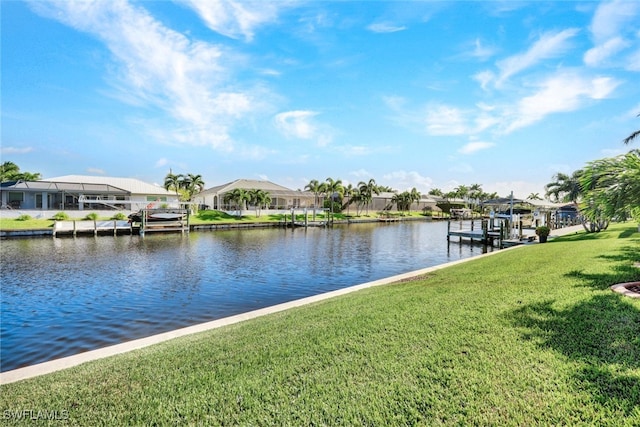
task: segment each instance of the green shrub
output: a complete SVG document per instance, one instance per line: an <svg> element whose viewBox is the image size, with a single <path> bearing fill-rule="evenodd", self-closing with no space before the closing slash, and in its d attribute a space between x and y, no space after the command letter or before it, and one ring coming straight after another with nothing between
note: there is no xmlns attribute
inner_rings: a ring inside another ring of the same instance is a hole
<svg viewBox="0 0 640 427"><path fill-rule="evenodd" d="M64 212L58 212L51 218L54 220L68 220L69 218L68 214Z"/></svg>
<svg viewBox="0 0 640 427"><path fill-rule="evenodd" d="M29 215L25 214L21 215L15 220L22 221L27 221L32 219L33 218Z"/></svg>
<svg viewBox="0 0 640 427"><path fill-rule="evenodd" d="M127 218L127 217L124 213L120 212L119 212L114 215L113 216L111 219L116 220L126 220Z"/></svg>
<svg viewBox="0 0 640 427"><path fill-rule="evenodd" d="M98 218L98 214L94 212L87 214L84 219L89 220L97 220Z"/></svg>

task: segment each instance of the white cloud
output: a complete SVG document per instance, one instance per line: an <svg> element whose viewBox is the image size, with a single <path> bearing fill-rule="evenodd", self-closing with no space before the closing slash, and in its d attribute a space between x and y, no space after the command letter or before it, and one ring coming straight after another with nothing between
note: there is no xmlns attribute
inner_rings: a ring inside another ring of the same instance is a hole
<svg viewBox="0 0 640 427"><path fill-rule="evenodd" d="M471 56L483 61L488 59L496 53L495 48L488 47L482 44L481 39L475 39L473 45L474 49L470 54Z"/></svg>
<svg viewBox="0 0 640 427"><path fill-rule="evenodd" d="M475 141L467 144L460 148L458 152L462 154L472 154L478 151L488 149L496 145L490 142Z"/></svg>
<svg viewBox="0 0 640 427"><path fill-rule="evenodd" d="M520 100L515 109L515 113L506 129L507 133L539 121L549 114L573 111L583 106L585 101L591 99L595 100L605 98L610 95L619 84L615 79L608 77L585 77L575 73L561 73L550 77L539 84L537 92Z"/></svg>
<svg viewBox="0 0 640 427"><path fill-rule="evenodd" d="M425 123L427 132L431 135L457 135L464 134L466 130L464 115L462 110L452 107L441 105L433 108L429 108L426 114Z"/></svg>
<svg viewBox="0 0 640 427"><path fill-rule="evenodd" d="M296 110L277 114L274 118L275 127L286 137L291 138L309 140L315 140L319 146L325 146L331 143L332 139L331 132L326 125L319 124L314 119L318 114L317 112L305 110Z"/></svg>
<svg viewBox="0 0 640 427"><path fill-rule="evenodd" d="M636 72L640 71L640 49L639 49L634 52L628 56L626 63L626 67L625 68L630 71L636 71Z"/></svg>
<svg viewBox="0 0 640 427"><path fill-rule="evenodd" d="M640 3L636 1L618 0L600 3L593 17L590 29L597 45L619 36L619 32L629 23L632 24L631 28L637 29L637 20L636 16L640 11Z"/></svg>
<svg viewBox="0 0 640 427"><path fill-rule="evenodd" d="M26 154L31 152L34 150L33 147L0 147L0 153L7 155Z"/></svg>
<svg viewBox="0 0 640 427"><path fill-rule="evenodd" d="M433 180L429 177L423 176L419 173L415 171L410 171L398 170L383 175L383 178L386 185L401 192L415 188L422 193L426 194L433 185Z"/></svg>
<svg viewBox="0 0 640 427"><path fill-rule="evenodd" d="M225 36L236 39L243 37L245 40L249 41L253 39L255 30L258 26L268 23L275 22L281 8L289 6L291 2L280 1L278 2L256 1L212 0L178 0L182 3L196 11L200 17L210 29Z"/></svg>
<svg viewBox="0 0 640 427"><path fill-rule="evenodd" d="M240 90L234 88L232 67L240 62L240 57L218 46L199 41L193 41L156 21L143 7L132 5L125 1L104 1L98 2L67 1L63 2L32 2L32 7L39 13L94 36L103 42L112 54L115 65L112 85L116 90L115 97L133 104L162 110L170 117L157 120L147 132L156 134L160 140L189 145L208 145L214 148L228 150L231 144L230 129L238 119L262 107L267 96L255 88Z"/></svg>
<svg viewBox="0 0 640 427"><path fill-rule="evenodd" d="M488 89L489 82L490 83L495 80L496 77L494 73L488 70L484 70L486 71L479 72L471 77L479 83L480 83L481 87L484 91Z"/></svg>
<svg viewBox="0 0 640 427"><path fill-rule="evenodd" d="M569 40L578 34L578 29L571 28L558 32L549 32L544 34L524 53L512 56L498 62L497 65L500 70L500 74L496 84L499 85L511 77L536 64L543 60L558 56L564 53L569 47Z"/></svg>
<svg viewBox="0 0 640 427"><path fill-rule="evenodd" d="M609 58L622 50L628 46L628 43L620 37L614 37L599 45L587 51L584 56L584 61L587 66L597 66L601 64Z"/></svg>
<svg viewBox="0 0 640 427"><path fill-rule="evenodd" d="M312 124L311 119L317 115L317 112L296 110L277 114L274 119L277 128L288 138L310 139L314 137L317 131L316 127Z"/></svg>
<svg viewBox="0 0 640 427"><path fill-rule="evenodd" d="M367 29L373 32L378 33L391 33L406 30L406 26L397 26L390 23L384 22L378 23L373 23L368 26L367 25Z"/></svg>
<svg viewBox="0 0 640 427"><path fill-rule="evenodd" d="M169 162L166 158L162 158L158 160L157 160L155 164L155 168L160 168L166 166Z"/></svg>

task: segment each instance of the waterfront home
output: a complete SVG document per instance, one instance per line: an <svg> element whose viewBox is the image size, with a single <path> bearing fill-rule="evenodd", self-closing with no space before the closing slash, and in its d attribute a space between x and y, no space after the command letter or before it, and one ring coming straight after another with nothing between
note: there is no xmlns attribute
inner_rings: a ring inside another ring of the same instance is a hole
<svg viewBox="0 0 640 427"><path fill-rule="evenodd" d="M159 207L178 203L179 197L174 192L170 192L162 187L131 178L73 175L62 176L35 181L23 181L5 182L0 185L0 195L1 207L8 210L33 211L76 211L99 210L115 210L134 211L148 207Z"/></svg>
<svg viewBox="0 0 640 427"><path fill-rule="evenodd" d="M235 202L225 201L225 194L229 193L237 189L241 189L249 191L254 190L262 190L268 194L271 200L267 209L290 209L311 208L315 207L315 195L307 191L293 190L266 180L237 179L233 181L207 189L193 196L193 201L204 208L217 210L230 211L234 209ZM251 209L251 206L245 206L246 209Z"/></svg>

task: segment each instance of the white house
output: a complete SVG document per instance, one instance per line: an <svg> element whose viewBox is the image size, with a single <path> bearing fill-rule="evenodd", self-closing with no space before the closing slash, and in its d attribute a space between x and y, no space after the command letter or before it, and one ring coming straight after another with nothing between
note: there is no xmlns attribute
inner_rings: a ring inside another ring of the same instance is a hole
<svg viewBox="0 0 640 427"><path fill-rule="evenodd" d="M0 184L0 199L2 208L15 211L66 211L111 210L136 211L146 207L177 206L179 198L175 193L168 191L162 187L131 178L73 175L68 175L36 181L27 181L7 182Z"/></svg>
<svg viewBox="0 0 640 427"><path fill-rule="evenodd" d="M288 188L269 181L263 180L237 179L237 180L207 189L197 194L193 197L193 201L201 205L206 205L209 209L220 210L231 210L232 208L229 204L224 202L224 195L236 189L253 190L259 189L268 193L271 199L269 209L314 208L314 194L306 191L302 191L292 190Z"/></svg>

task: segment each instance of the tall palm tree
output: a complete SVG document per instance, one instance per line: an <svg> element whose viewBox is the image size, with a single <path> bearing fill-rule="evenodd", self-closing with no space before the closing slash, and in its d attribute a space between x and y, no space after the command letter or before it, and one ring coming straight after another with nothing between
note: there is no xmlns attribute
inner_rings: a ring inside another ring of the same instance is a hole
<svg viewBox="0 0 640 427"><path fill-rule="evenodd" d="M334 214L334 202L340 203L342 200L344 192L344 188L340 179L335 180L329 176L324 183L324 191L327 196L330 200L330 212Z"/></svg>
<svg viewBox="0 0 640 427"><path fill-rule="evenodd" d="M176 195L179 196L179 190L181 187L184 176L180 174L173 174L171 170L165 177L164 180L164 188L168 191L175 191Z"/></svg>
<svg viewBox="0 0 640 427"><path fill-rule="evenodd" d="M410 192L409 191L410 200L408 208L408 210L410 210L411 204L415 202L416 203L417 203L419 208L419 203L421 198L421 194L414 186Z"/></svg>
<svg viewBox="0 0 640 427"><path fill-rule="evenodd" d="M315 221L316 214L316 210L318 206L319 202L319 196L321 192L321 185L318 180L314 179L313 179L303 188L313 193L314 195L314 208L312 218L313 216L313 221Z"/></svg>
<svg viewBox="0 0 640 427"><path fill-rule="evenodd" d="M186 188L188 196L188 200L191 201L194 195L199 192L203 191L205 184L200 174L187 174L184 180L186 184Z"/></svg>
<svg viewBox="0 0 640 427"><path fill-rule="evenodd" d="M367 216L369 213L369 207L373 200L373 194L379 195L380 191L374 179L371 179L366 183L362 181L358 183L358 187L360 194L360 202L367 207Z"/></svg>
<svg viewBox="0 0 640 427"><path fill-rule="evenodd" d="M348 198L346 203L342 207L342 209L347 208L347 215L349 215L349 210L350 206L353 201L353 197L356 193L357 189L353 187L353 186L350 182L348 185L344 187L344 196Z"/></svg>

